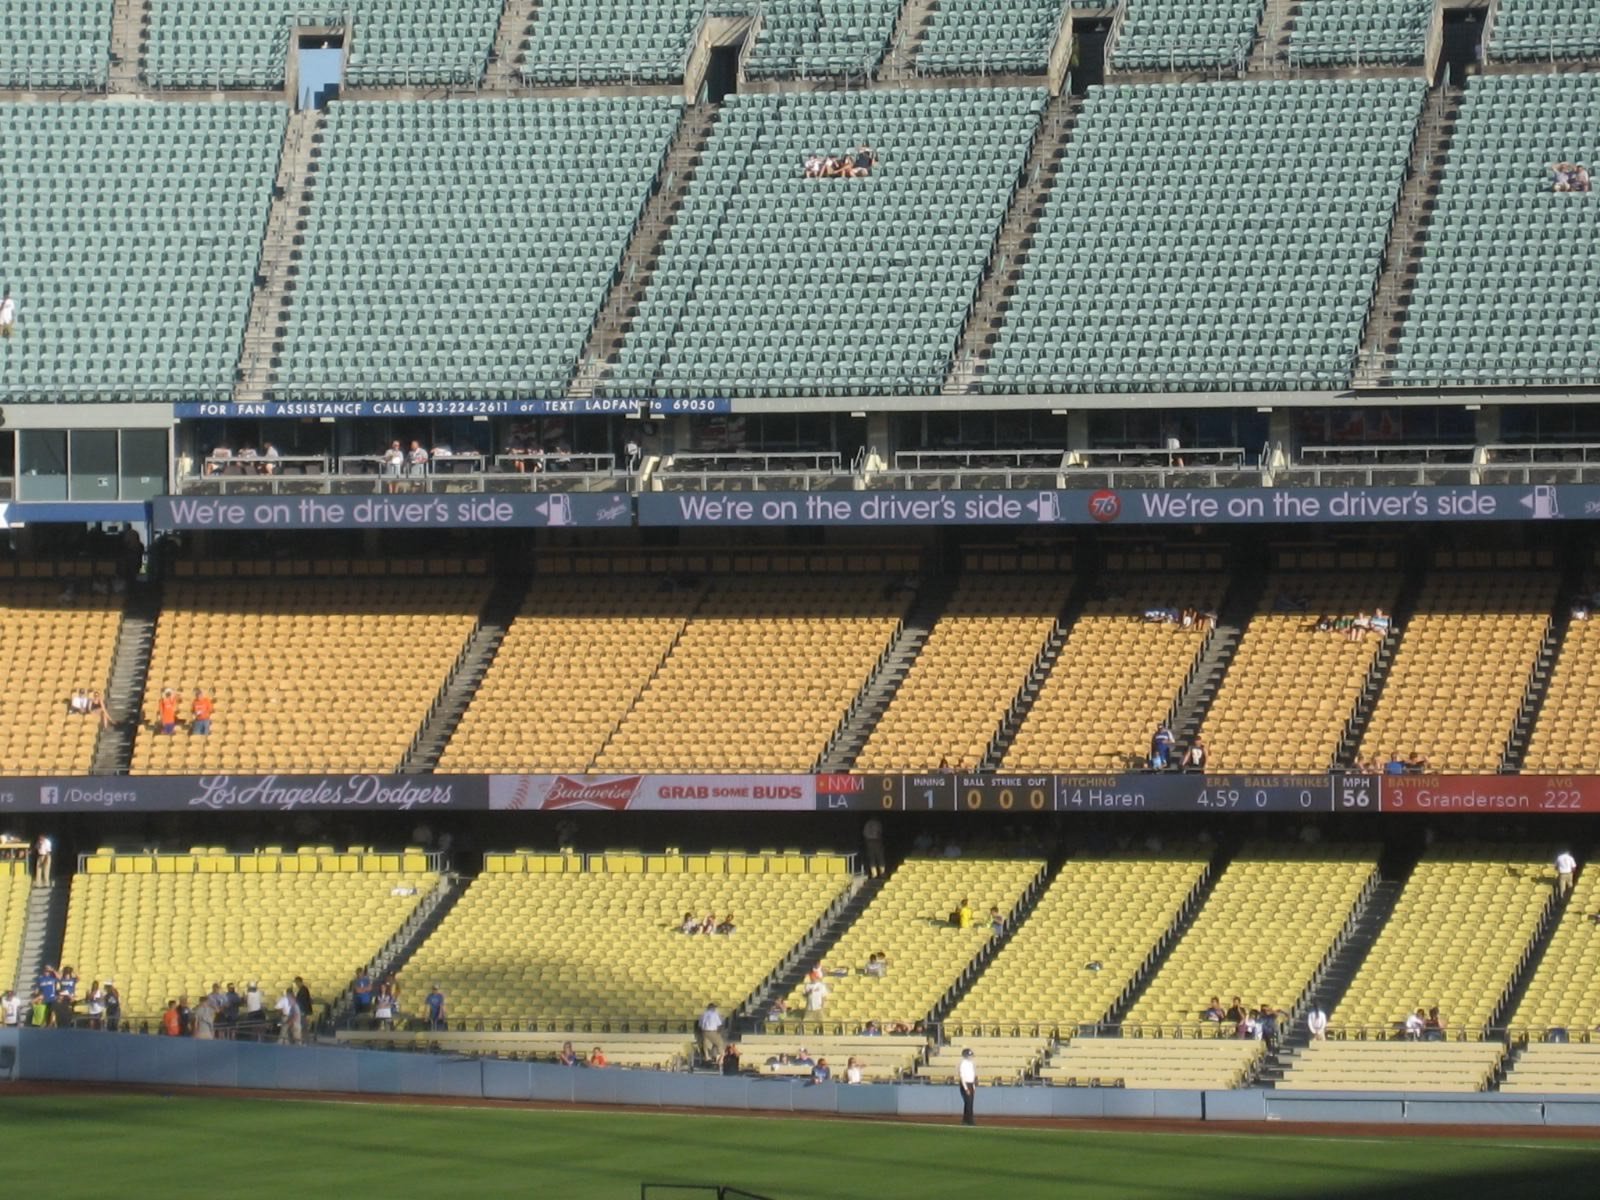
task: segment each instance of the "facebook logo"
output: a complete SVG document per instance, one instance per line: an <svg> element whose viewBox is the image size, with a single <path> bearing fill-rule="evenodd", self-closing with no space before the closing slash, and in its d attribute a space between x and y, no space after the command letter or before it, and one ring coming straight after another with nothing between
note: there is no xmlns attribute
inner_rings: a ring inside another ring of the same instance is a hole
<svg viewBox="0 0 1600 1200"><path fill-rule="evenodd" d="M41 786L40 791L40 804L46 806L58 805L59 801L59 791L57 787L53 786Z"/></svg>

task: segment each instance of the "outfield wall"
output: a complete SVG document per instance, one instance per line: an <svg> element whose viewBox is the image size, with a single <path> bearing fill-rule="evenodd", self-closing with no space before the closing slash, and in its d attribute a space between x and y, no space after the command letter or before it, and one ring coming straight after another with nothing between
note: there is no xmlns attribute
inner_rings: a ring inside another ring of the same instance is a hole
<svg viewBox="0 0 1600 1200"><path fill-rule="evenodd" d="M406 1052L183 1039L87 1031L0 1030L0 1079L339 1093L383 1097L411 1095L428 1097L897 1117L959 1117L960 1103L954 1087L927 1085L810 1085L790 1078L722 1077L677 1072L613 1069L598 1071L537 1063ZM1280 1093L1264 1090L1212 1091L1030 1087L983 1087L977 1104L979 1115L1037 1118L1158 1118L1187 1120L1583 1126L1600 1126L1600 1099L1550 1095L1398 1093Z"/></svg>

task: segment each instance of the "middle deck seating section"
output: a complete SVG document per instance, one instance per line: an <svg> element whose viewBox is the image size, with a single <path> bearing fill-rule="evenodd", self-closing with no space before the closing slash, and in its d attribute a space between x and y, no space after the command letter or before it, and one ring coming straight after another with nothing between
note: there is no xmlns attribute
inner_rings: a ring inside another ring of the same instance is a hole
<svg viewBox="0 0 1600 1200"><path fill-rule="evenodd" d="M931 14L915 58L917 71L926 74L965 72L1044 72L1057 33L1063 6L1059 0L940 0ZM1074 7L1088 7L1079 1Z"/></svg>
<svg viewBox="0 0 1600 1200"><path fill-rule="evenodd" d="M1478 1041L1529 952L1542 916L1552 897L1554 876L1548 864L1508 848L1464 845L1434 851L1417 864L1401 893L1394 909L1330 1018L1330 1033L1339 1036L1391 1037L1411 1013L1438 1007L1447 1033Z"/></svg>
<svg viewBox="0 0 1600 1200"><path fill-rule="evenodd" d="M726 576L713 583L670 651L596 757L593 769L608 773L671 770L724 772L810 771L892 640L906 607L903 593L886 594L882 578L876 575Z"/></svg>
<svg viewBox="0 0 1600 1200"><path fill-rule="evenodd" d="M1526 1033L1536 1041L1552 1028L1567 1029L1569 1037L1593 1032L1600 1023L1600 926L1592 917L1600 908L1600 869L1591 859L1576 879L1572 893L1533 974L1520 1004L1508 1023L1514 1036Z"/></svg>
<svg viewBox="0 0 1600 1200"><path fill-rule="evenodd" d="M132 767L133 774L204 774L396 770L477 622L488 586L483 580L421 578L249 582L182 581L169 584L156 631ZM206 689L216 704L211 735L189 735L190 702L197 687ZM155 725L165 688L177 691L181 724L175 736L162 736Z"/></svg>
<svg viewBox="0 0 1600 1200"><path fill-rule="evenodd" d="M1128 0L1125 20L1112 52L1113 64L1118 70L1166 70L1242 67L1253 43L1265 0Z"/></svg>
<svg viewBox="0 0 1600 1200"><path fill-rule="evenodd" d="M1354 846L1345 852L1284 846L1249 846L1227 866L1193 922L1124 1020L1124 1025L1164 1027L1198 1025L1211 996L1218 996L1225 1008L1236 995L1247 1009L1269 1004L1284 1014L1293 1010L1341 932L1363 892L1375 881L1377 849ZM1224 1024L1213 1030L1221 1037L1233 1036L1233 1028Z"/></svg>
<svg viewBox="0 0 1600 1200"><path fill-rule="evenodd" d="M988 391L1103 391L1270 389L1343 386L1350 378L1423 99L1422 80L1377 80L1118 86L1091 89L1068 146L981 385Z"/></svg>
<svg viewBox="0 0 1600 1200"><path fill-rule="evenodd" d="M604 84L656 84L680 81L704 6L701 0L543 0L534 11L532 25L523 44L519 73L526 82L545 85Z"/></svg>
<svg viewBox="0 0 1600 1200"><path fill-rule="evenodd" d="M313 9L292 0L150 0L145 37L145 76L153 85L184 88L278 88L284 82L294 27L349 26L347 80L355 85L476 84L481 80L502 9L494 0L347 0Z"/></svg>
<svg viewBox="0 0 1600 1200"><path fill-rule="evenodd" d="M886 1029L894 1023L911 1024L924 1018L993 936L986 916L992 905L1008 916L1044 870L1043 860L977 857L948 858L908 858L900 864L820 964L825 971L842 970L846 975L824 977L830 993L817 1019L825 1026L843 1025L852 1029L873 1020ZM947 920L963 899L970 900L975 917L973 926L961 930ZM808 1018L805 995L798 987L787 999L790 1018ZM882 978L865 974L863 968L871 956L880 953L887 955L888 971Z"/></svg>
<svg viewBox="0 0 1600 1200"><path fill-rule="evenodd" d="M840 855L787 853L762 855L717 851L707 854L612 852L587 857L519 851L485 856L485 869L404 967L407 978L443 986L453 1018L522 1018L668 1022L687 1028L712 1000L730 1017L842 894L847 885L846 862ZM735 917L736 932L729 936L680 933L683 912Z"/></svg>
<svg viewBox="0 0 1600 1200"><path fill-rule="evenodd" d="M1567 0L1500 0L1488 52L1493 59L1545 62L1600 57L1600 6Z"/></svg>
<svg viewBox="0 0 1600 1200"><path fill-rule="evenodd" d="M1002 767L1008 771L1118 771L1143 765L1152 734L1168 714L1206 641L1205 630L1146 618L1155 612L1216 609L1225 585L1217 576L1170 573L1160 576L1107 576L1072 626L1058 658L1005 757Z"/></svg>
<svg viewBox="0 0 1600 1200"><path fill-rule="evenodd" d="M0 40L0 87L30 90L47 87L98 88L105 85L109 68L112 0L30 0L22 5L10 4L5 7L5 35Z"/></svg>
<svg viewBox="0 0 1600 1200"><path fill-rule="evenodd" d="M946 1029L968 1032L973 1028L1002 1031L1037 1028L1065 1036L1104 1019L1175 924L1207 871L1208 856L1197 848L1163 853L1086 854L1068 859L1023 922L946 1019Z"/></svg>
<svg viewBox="0 0 1600 1200"><path fill-rule="evenodd" d="M929 771L945 761L954 766L976 769L1045 643L1054 630L1071 584L1061 577L971 576L963 578L857 759L855 769L865 772Z"/></svg>
<svg viewBox="0 0 1600 1200"><path fill-rule="evenodd" d="M41 401L226 400L231 392L286 119L283 105L262 103L175 104L120 101L114 103L0 104L0 175L7 199L0 209L0 246L4 246L4 277L18 308L15 336L0 340L0 398Z"/></svg>
<svg viewBox="0 0 1600 1200"><path fill-rule="evenodd" d="M296 294L273 390L295 396L364 394L417 399L485 399L562 393L659 167L682 106L669 97L530 99L338 103L330 107L305 233Z"/></svg>
<svg viewBox="0 0 1600 1200"><path fill-rule="evenodd" d="M397 853L315 846L286 851L272 846L244 855L204 846L188 853L130 853L103 849L85 858L85 870L73 876L60 966L72 965L84 981L115 979L122 996L126 1021L156 1018L169 1001L185 995L194 1003L216 982L237 984L242 995L250 981L259 981L268 1007L298 975L305 979L319 1012L350 983L355 967L370 961L435 887L439 876L423 851Z"/></svg>
<svg viewBox="0 0 1600 1200"><path fill-rule="evenodd" d="M1584 620L1572 619L1565 632L1523 761L1522 770L1531 774L1600 773L1600 620L1592 616Z"/></svg>
<svg viewBox="0 0 1600 1200"><path fill-rule="evenodd" d="M9 774L88 774L101 725L98 714L74 714L67 708L70 697L80 689L106 694L120 625L121 600L108 592L97 594L93 588L107 583L103 576L96 583L84 577L65 581L25 581L0 583L0 661L6 664L6 686L0 697L0 771Z"/></svg>
<svg viewBox="0 0 1600 1200"><path fill-rule="evenodd" d="M1402 334L1395 382L1399 384L1569 384L1593 379L1594 347L1600 340L1600 296L1590 284L1586 265L1600 258L1600 193L1554 193L1550 164L1564 160L1600 169L1600 73L1474 76L1468 81ZM1570 7L1600 14L1593 5ZM1494 246L1494 255L1484 258L1484 246Z"/></svg>
<svg viewBox="0 0 1600 1200"><path fill-rule="evenodd" d="M746 70L751 79L848 75L861 76L874 70L884 55L901 6L900 0L763 0L758 38L749 53Z"/></svg>
<svg viewBox="0 0 1600 1200"><path fill-rule="evenodd" d="M1230 772L1322 772L1331 765L1384 637L1372 631L1352 642L1345 632L1316 632L1319 616L1352 619L1381 607L1391 618L1399 583L1395 577L1341 573L1285 574L1269 578L1258 612L1248 621L1201 729L1214 769Z"/></svg>
<svg viewBox="0 0 1600 1200"><path fill-rule="evenodd" d="M441 757L438 771L583 771L591 765L619 721L654 675L701 599L700 588L658 590L653 580L641 588L611 589L598 595L593 581L537 582L510 628ZM543 703L541 698L560 697L560 703Z"/></svg>
<svg viewBox="0 0 1600 1200"><path fill-rule="evenodd" d="M1383 762L1393 755L1426 756L1430 770L1442 772L1496 772L1508 741L1555 604L1558 578L1551 572L1437 573L1430 576L1403 631L1394 662L1362 741L1361 757Z"/></svg>
<svg viewBox="0 0 1600 1200"><path fill-rule="evenodd" d="M1029 89L914 89L728 96L606 389L611 394L757 395L924 394L939 389L1043 106L1046 93ZM804 178L806 156L842 154L865 140L880 157L865 178Z"/></svg>
<svg viewBox="0 0 1600 1200"><path fill-rule="evenodd" d="M1420 64L1423 60L1435 0L1299 0L1289 44L1290 64L1304 66L1353 65L1359 66Z"/></svg>

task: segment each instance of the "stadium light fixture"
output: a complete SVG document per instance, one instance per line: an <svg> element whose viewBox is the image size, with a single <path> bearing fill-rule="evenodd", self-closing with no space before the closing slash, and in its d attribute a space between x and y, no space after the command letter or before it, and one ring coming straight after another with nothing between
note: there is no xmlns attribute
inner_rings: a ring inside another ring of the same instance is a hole
<svg viewBox="0 0 1600 1200"><path fill-rule="evenodd" d="M1471 412L1476 412L1481 411L1483 405L1476 403L1463 405L1464 411Z"/></svg>

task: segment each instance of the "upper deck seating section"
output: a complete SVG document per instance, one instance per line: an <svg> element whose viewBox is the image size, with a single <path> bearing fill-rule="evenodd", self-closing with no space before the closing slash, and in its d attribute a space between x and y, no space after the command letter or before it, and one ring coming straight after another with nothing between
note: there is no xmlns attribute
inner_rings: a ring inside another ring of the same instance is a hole
<svg viewBox="0 0 1600 1200"><path fill-rule="evenodd" d="M1592 616L1583 620L1572 619L1566 630L1553 667L1547 691L1530 738L1522 770L1534 774L1600 773L1600 620Z"/></svg>
<svg viewBox="0 0 1600 1200"><path fill-rule="evenodd" d="M1025 919L946 1019L946 1029L1024 1029L1038 1027L1065 1037L1082 1025L1102 1022L1174 925L1206 872L1208 858L1198 849L1174 849L1162 854L1084 854L1067 860Z"/></svg>
<svg viewBox="0 0 1600 1200"><path fill-rule="evenodd" d="M930 771L944 762L961 769L976 769L1054 628L1071 585L1063 578L995 575L963 578L857 758L855 769L865 772Z"/></svg>
<svg viewBox="0 0 1600 1200"><path fill-rule="evenodd" d="M1579 873L1571 895L1523 997L1509 1023L1515 1034L1525 1032L1536 1041L1552 1028L1567 1029L1569 1037L1595 1030L1600 1024L1600 933L1592 917L1600 908L1600 872L1592 858Z"/></svg>
<svg viewBox="0 0 1600 1200"><path fill-rule="evenodd" d="M1068 632L1063 648L1003 762L1006 771L1115 771L1143 765L1152 734L1167 716L1208 636L1198 623L1187 629L1171 622L1146 620L1148 612L1216 609L1225 585L1217 576L1170 573L1162 576L1112 575L1103 579Z"/></svg>
<svg viewBox="0 0 1600 1200"><path fill-rule="evenodd" d="M1554 61L1600 57L1600 9L1593 5L1562 0L1501 0L1488 49L1489 58L1499 60Z"/></svg>
<svg viewBox="0 0 1600 1200"><path fill-rule="evenodd" d="M1548 572L1478 574L1442 572L1430 576L1403 631L1393 664L1362 741L1361 758L1385 762L1397 754L1408 759L1425 758L1431 770L1445 772L1493 772L1498 770L1550 620L1557 589L1557 576Z"/></svg>
<svg viewBox="0 0 1600 1200"><path fill-rule="evenodd" d="M933 393L941 387L962 326L1044 104L1045 92L1031 89L913 89L728 96L639 311L603 390L613 395L828 395ZM805 178L806 157L843 154L866 141L879 158L865 178Z"/></svg>
<svg viewBox="0 0 1600 1200"><path fill-rule="evenodd" d="M661 162L682 106L669 97L337 103L330 108L283 355L272 386L274 393L296 396L375 394L412 399L508 398L563 393Z"/></svg>
<svg viewBox="0 0 1600 1200"><path fill-rule="evenodd" d="M244 855L204 846L186 854L95 852L73 878L60 965L72 965L84 981L116 979L127 1020L155 1019L170 1001L185 995L194 1003L216 982L237 984L241 994L250 981L258 981L269 1004L298 976L304 977L319 1011L350 983L354 967L371 961L437 884L438 876L420 850L386 854L321 846L285 852L275 847Z"/></svg>
<svg viewBox="0 0 1600 1200"><path fill-rule="evenodd" d="M593 582L537 583L507 633L440 760L438 771L583 771L590 766L616 726L670 650L700 598L700 589L626 591L597 596ZM540 705L538 697L562 696L560 705Z"/></svg>
<svg viewBox="0 0 1600 1200"><path fill-rule="evenodd" d="M1290 64L1301 66L1351 65L1359 66L1419 64L1423 61L1434 0L1299 0L1289 43Z"/></svg>
<svg viewBox="0 0 1600 1200"><path fill-rule="evenodd" d="M303 772L394 772L477 622L487 588L482 579L362 580L276 582L267 590L260 583L190 582L169 584L157 627L145 694L144 719L133 751L134 774L183 774ZM187 731L194 689L206 688L217 707L210 736L195 736ZM158 710L166 687L177 692L181 725L174 737L157 733Z"/></svg>
<svg viewBox="0 0 1600 1200"><path fill-rule="evenodd" d="M1227 1005L1238 995L1247 1009L1269 1004L1281 1012L1292 1012L1346 924L1357 901L1376 875L1377 849L1354 847L1348 853L1283 846L1247 846L1227 867L1184 935L1124 1020L1124 1024L1164 1027L1198 1025L1212 995ZM1219 1024L1215 1032L1224 1037L1233 1036L1233 1027ZM1294 930L1293 938L1283 937L1284 930Z"/></svg>
<svg viewBox="0 0 1600 1200"><path fill-rule="evenodd" d="M0 586L0 662L6 663L6 686L0 700L0 772L25 775L88 774L100 728L100 715L70 713L68 701L77 690L106 692L120 625L121 601L110 594L95 594L87 580L67 585L57 582L8 582Z"/></svg>
<svg viewBox="0 0 1600 1200"><path fill-rule="evenodd" d="M1428 243L1402 333L1394 379L1400 385L1567 384L1593 380L1594 347L1600 340L1600 297L1588 283L1584 265L1600 257L1600 191L1555 193L1551 164L1566 161L1600 172L1600 73L1476 76L1469 79L1428 233ZM1600 21L1600 6L1570 5L1570 9ZM1481 253L1486 244L1496 248L1487 260Z"/></svg>
<svg viewBox="0 0 1600 1200"><path fill-rule="evenodd" d="M1203 68L1242 69L1259 25L1265 0L1128 0L1126 17L1112 54L1112 65L1119 70L1149 70L1164 71Z"/></svg>
<svg viewBox="0 0 1600 1200"><path fill-rule="evenodd" d="M15 334L0 341L0 399L13 401L226 400L231 392L286 119L284 107L272 104L0 103L0 174L7 198L0 208L0 247L4 247L3 275L18 309Z"/></svg>
<svg viewBox="0 0 1600 1200"><path fill-rule="evenodd" d="M925 74L981 72L1043 73L1058 30L1062 9L1061 0L942 0L933 9L915 58L917 70Z"/></svg>
<svg viewBox="0 0 1600 1200"><path fill-rule="evenodd" d="M520 851L486 856L486 868L409 961L407 975L440 983L459 1017L628 1018L690 1025L711 999L730 1017L842 893L848 881L843 857L829 854L646 854L624 851L578 857ZM729 936L680 933L683 913L734 917L736 932Z"/></svg>
<svg viewBox="0 0 1600 1200"><path fill-rule="evenodd" d="M28 0L6 6L5 35L0 40L0 87L29 90L48 88L98 88L104 86L109 70L112 0Z"/></svg>
<svg viewBox="0 0 1600 1200"><path fill-rule="evenodd" d="M145 36L145 77L158 87L275 89L284 83L294 28L348 28L346 78L351 85L398 86L421 84L476 84L482 79L502 8L493 0L351 0L310 10L292 0L148 0L148 23Z"/></svg>
<svg viewBox="0 0 1600 1200"><path fill-rule="evenodd" d="M764 0L758 37L749 54L746 71L752 80L793 77L866 76L875 70L884 56L901 6L900 0Z"/></svg>
<svg viewBox="0 0 1600 1200"><path fill-rule="evenodd" d="M615 84L661 84L681 81L704 5L700 0L544 0L536 7L518 69L523 80L536 85Z"/></svg>
<svg viewBox="0 0 1600 1200"><path fill-rule="evenodd" d="M1391 617L1399 580L1382 575L1325 574L1282 574L1269 579L1258 611L1248 622L1201 729L1213 767L1222 771L1323 772L1332 764L1384 636L1371 631L1353 642L1347 632L1317 632L1320 616L1352 620L1381 608Z"/></svg>
<svg viewBox="0 0 1600 1200"><path fill-rule="evenodd" d="M1394 1037L1409 1014L1438 1006L1447 1036L1479 1040L1531 947L1542 914L1551 900L1554 878L1549 864L1506 847L1467 846L1436 850L1416 865L1391 914L1330 1018L1330 1035L1343 1036Z"/></svg>
<svg viewBox="0 0 1600 1200"><path fill-rule="evenodd" d="M905 609L903 595L886 595L879 576L734 576L718 579L596 759L594 770L610 773L669 770L725 772L810 771L893 638Z"/></svg>
<svg viewBox="0 0 1600 1200"><path fill-rule="evenodd" d="M1421 79L1380 79L1092 87L1065 153L1005 320L979 384L984 391L1186 391L1332 388L1349 382L1425 93ZM1139 162L1137 183L1130 183L1130 162Z"/></svg>

